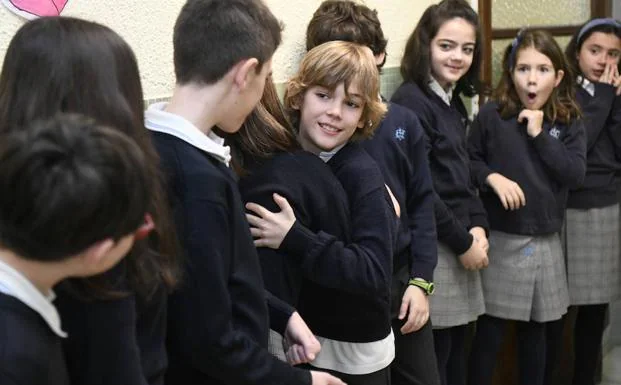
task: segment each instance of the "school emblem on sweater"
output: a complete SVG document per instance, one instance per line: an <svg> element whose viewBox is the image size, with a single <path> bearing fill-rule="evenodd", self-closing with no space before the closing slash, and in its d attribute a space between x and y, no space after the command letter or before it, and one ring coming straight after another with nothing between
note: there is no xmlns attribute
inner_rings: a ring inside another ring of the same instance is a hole
<svg viewBox="0 0 621 385"><path fill-rule="evenodd" d="M395 131L395 138L396 140L401 141L405 140L406 134L406 132L404 128L398 127Z"/></svg>
<svg viewBox="0 0 621 385"><path fill-rule="evenodd" d="M549 132L550 135L555 138L558 139L560 135L560 130L555 127L553 127Z"/></svg>
<svg viewBox="0 0 621 385"><path fill-rule="evenodd" d="M45 16L59 16L65 7L68 0L0 0L4 6L14 13L29 20Z"/></svg>

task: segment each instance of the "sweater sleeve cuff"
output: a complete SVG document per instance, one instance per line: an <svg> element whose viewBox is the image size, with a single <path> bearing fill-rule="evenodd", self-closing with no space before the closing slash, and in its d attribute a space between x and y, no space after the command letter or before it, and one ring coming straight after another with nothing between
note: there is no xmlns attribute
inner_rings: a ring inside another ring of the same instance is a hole
<svg viewBox="0 0 621 385"><path fill-rule="evenodd" d="M485 214L475 214L470 217L471 222L470 224L470 228L476 227L480 227L484 229L486 233L487 236L489 236L489 224L488 222Z"/></svg>
<svg viewBox="0 0 621 385"><path fill-rule="evenodd" d="M442 241L447 244L451 249L458 256L466 252L472 245L474 237L467 231L461 231L455 234L448 239Z"/></svg>
<svg viewBox="0 0 621 385"><path fill-rule="evenodd" d="M433 274L434 266L426 261L418 261L413 263L410 272L410 278L422 278L429 282L433 282Z"/></svg>
<svg viewBox="0 0 621 385"><path fill-rule="evenodd" d="M279 249L288 253L291 259L292 259L297 263L302 263L307 252L311 246L315 236L313 232L301 224L297 220L286 235Z"/></svg>
<svg viewBox="0 0 621 385"><path fill-rule="evenodd" d="M285 302L279 299L266 290L265 292L268 305L270 328L276 331L281 334L284 334L287 327L288 322L291 316L296 310L291 306Z"/></svg>

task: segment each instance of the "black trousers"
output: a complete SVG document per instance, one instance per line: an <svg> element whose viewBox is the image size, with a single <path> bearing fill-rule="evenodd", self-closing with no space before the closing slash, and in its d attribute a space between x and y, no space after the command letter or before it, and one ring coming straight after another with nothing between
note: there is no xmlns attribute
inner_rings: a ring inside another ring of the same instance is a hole
<svg viewBox="0 0 621 385"><path fill-rule="evenodd" d="M430 321L417 331L403 335L399 330L406 321L397 319L401 300L407 286L408 272L404 270L393 276L392 297L392 307L391 311L393 332L395 337L395 358L390 367L392 384L397 385L441 385L436 360L432 326Z"/></svg>
<svg viewBox="0 0 621 385"><path fill-rule="evenodd" d="M469 325L461 325L453 327L433 330L435 350L436 350L436 359L442 385L466 385L466 338Z"/></svg>

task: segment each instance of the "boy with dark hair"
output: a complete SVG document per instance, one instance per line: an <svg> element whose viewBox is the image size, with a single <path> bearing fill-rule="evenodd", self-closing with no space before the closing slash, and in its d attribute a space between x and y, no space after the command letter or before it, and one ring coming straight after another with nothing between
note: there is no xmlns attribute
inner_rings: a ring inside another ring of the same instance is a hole
<svg viewBox="0 0 621 385"><path fill-rule="evenodd" d="M174 59L177 82L170 103L153 104L146 113L146 127L151 130L168 182L169 198L175 214L179 235L185 254L185 276L180 288L170 296L167 344L170 362L166 380L171 385L198 384L344 384L329 374L293 368L270 354L267 349L269 326L284 334L289 363L302 363L313 359L318 351L319 344L297 312L284 303L265 292L259 264L235 178L228 167L230 150L212 130L216 126L225 133L235 133L261 97L265 83L271 72L271 57L281 41L281 25L260 0L188 0L181 11L174 29Z"/></svg>
<svg viewBox="0 0 621 385"><path fill-rule="evenodd" d="M37 121L22 130L16 130L4 136L0 144L0 344L0 384L36 385L44 383L54 385L70 384L60 339L68 336L61 329L59 314L52 303L54 297L52 287L66 278L92 276L110 269L129 251L134 242L145 237L154 226L147 211L152 186L143 152L135 143L117 130L100 126L81 116L60 115L48 121Z"/></svg>
<svg viewBox="0 0 621 385"><path fill-rule="evenodd" d="M398 105L390 104L388 111L373 137L365 143L365 148L380 166L386 182L396 198L401 208L401 221L393 263L392 324L395 331L395 359L391 365L391 379L393 384L426 385L440 384L434 350L432 328L429 319L429 304L428 297L433 291L433 271L437 262L437 246L434 215L433 187L426 152L426 139L417 117L414 113ZM307 50L331 40L344 40L367 46L373 51L379 70L384 65L386 58L386 41L376 11L362 4L347 0L329 0L323 2L314 14L307 28L306 43Z"/></svg>

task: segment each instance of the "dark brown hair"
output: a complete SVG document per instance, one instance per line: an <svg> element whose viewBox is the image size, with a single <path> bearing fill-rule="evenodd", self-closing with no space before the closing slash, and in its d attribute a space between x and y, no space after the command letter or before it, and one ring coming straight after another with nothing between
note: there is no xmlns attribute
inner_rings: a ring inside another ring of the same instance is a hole
<svg viewBox="0 0 621 385"><path fill-rule="evenodd" d="M512 76L520 51L532 47L550 59L556 74L561 69L564 73L563 79L553 91L549 99L543 107L545 117L551 121L558 121L565 123L580 116L580 109L577 104L575 98L574 78L561 49L556 41L548 32L540 30L522 30L513 42L508 45L504 52L502 76L497 87L494 92L493 99L498 103L501 116L505 119L518 114L523 108L513 82Z"/></svg>
<svg viewBox="0 0 621 385"><path fill-rule="evenodd" d="M260 62L255 71L260 72L263 64L270 59L281 41L282 26L261 0L188 0L182 8L175 25L173 39L175 72L177 83L182 84L193 82L201 84L212 84L219 80L238 62L245 59L256 58Z"/></svg>
<svg viewBox="0 0 621 385"><path fill-rule="evenodd" d="M80 113L94 119L100 124L115 128L133 138L148 158L149 176L154 182L149 206L156 228L149 239L150 247L144 242L137 242L125 261L131 288L140 293L151 293L162 283L171 288L178 280L179 268L177 242L164 192L161 174L158 167L159 159L144 124L144 103L137 62L131 49L119 35L103 25L75 18L61 17L47 17L33 20L23 25L11 40L5 56L0 79L0 134L17 130L35 120L50 118L60 112ZM88 286L96 281L95 277L87 280L76 280Z"/></svg>
<svg viewBox="0 0 621 385"><path fill-rule="evenodd" d="M2 191L0 202L0 244L23 258L37 261L52 262L60 261L79 254L97 242L109 238L117 240L132 233L144 223L153 187L153 181L149 176L147 159L135 142L118 130L101 126L83 116L60 114L50 119L30 122L22 129L14 130L3 136L0 142L0 184Z"/></svg>
<svg viewBox="0 0 621 385"><path fill-rule="evenodd" d="M565 50L565 53L569 66L572 70L574 75L579 76L582 72L580 68L577 57L579 54L583 44L593 33L598 32L615 35L617 38L621 39L621 25L618 21L614 22L598 24L591 27L587 24L603 19L593 19L580 27L573 35ZM618 71L621 72L621 60L619 60L618 67Z"/></svg>
<svg viewBox="0 0 621 385"><path fill-rule="evenodd" d="M478 15L465 0L444 0L437 4L431 5L424 12L406 44L405 51L401 63L401 74L405 82L412 82L418 85L420 89L427 93L431 92L428 85L429 77L431 70L431 43L444 23L456 18L462 18L473 26L476 38L472 64L467 72L456 84L453 92L455 96L462 94L469 96L475 96L480 90L479 72L482 54L481 49L481 34Z"/></svg>
<svg viewBox="0 0 621 385"><path fill-rule="evenodd" d="M232 159L232 167L239 176L245 176L248 172L246 164L268 159L281 152L291 152L300 148L291 124L286 116L271 77L266 83L261 100L247 118L237 133L225 135L227 144L231 147Z"/></svg>
<svg viewBox="0 0 621 385"><path fill-rule="evenodd" d="M307 27L306 36L306 51L326 42L336 40L348 41L369 47L375 56L386 53L387 40L384 36L376 10L371 9L364 5L350 0L327 0L322 3L315 12Z"/></svg>

